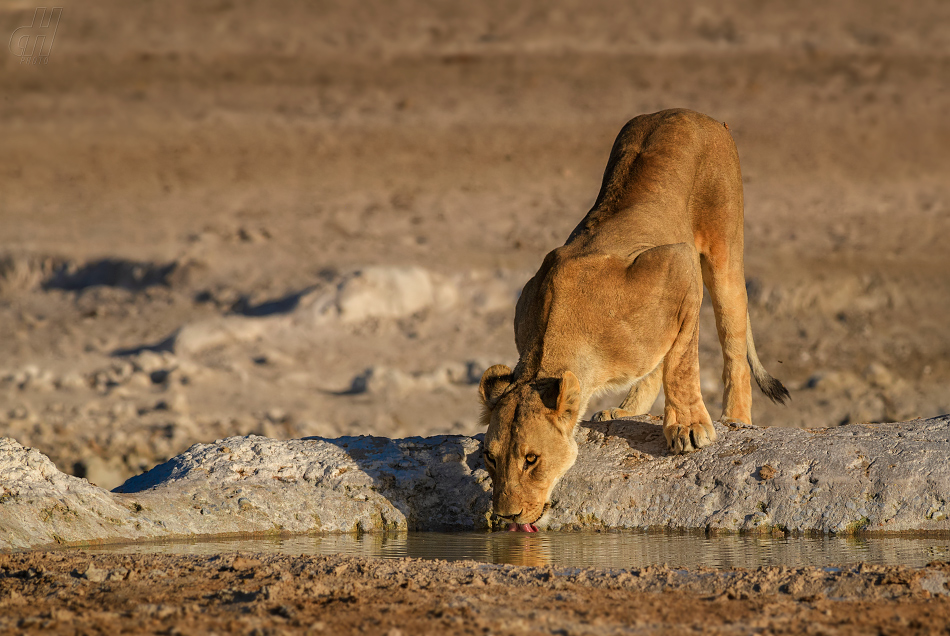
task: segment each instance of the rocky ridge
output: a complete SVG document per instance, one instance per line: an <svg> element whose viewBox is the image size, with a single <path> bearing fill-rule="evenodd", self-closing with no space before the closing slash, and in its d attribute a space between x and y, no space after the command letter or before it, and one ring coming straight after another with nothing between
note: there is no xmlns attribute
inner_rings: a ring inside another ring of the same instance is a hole
<svg viewBox="0 0 950 636"><path fill-rule="evenodd" d="M482 465L480 437L444 436L393 439L368 436L280 441L252 435L201 444L109 492L57 470L47 457L8 438L0 440L0 549L19 549L53 545L252 533L360 532L491 529L491 482ZM539 526L550 530L701 529L711 532L801 533L950 532L950 464L950 416L890 424L857 424L828 429L805 430L717 425L720 439L714 446L688 456L669 456L657 418L645 417L601 423L583 423L575 432L580 451L577 463L555 489L551 511Z"/></svg>

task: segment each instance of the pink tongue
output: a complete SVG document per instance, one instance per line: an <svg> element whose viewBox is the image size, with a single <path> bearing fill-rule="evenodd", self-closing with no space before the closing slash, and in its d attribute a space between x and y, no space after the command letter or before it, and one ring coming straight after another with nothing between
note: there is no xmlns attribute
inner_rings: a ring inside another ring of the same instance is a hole
<svg viewBox="0 0 950 636"><path fill-rule="evenodd" d="M523 524L511 523L508 527L507 532L538 532L538 528L533 524Z"/></svg>

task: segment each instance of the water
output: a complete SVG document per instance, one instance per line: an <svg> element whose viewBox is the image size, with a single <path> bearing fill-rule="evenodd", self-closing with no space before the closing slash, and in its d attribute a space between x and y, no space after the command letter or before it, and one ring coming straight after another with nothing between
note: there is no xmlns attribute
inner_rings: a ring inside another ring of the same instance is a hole
<svg viewBox="0 0 950 636"><path fill-rule="evenodd" d="M802 537L703 536L680 534L553 532L529 533L440 533L420 532L383 535L349 535L305 536L128 544L83 549L91 553L151 553L205 555L238 551L293 555L335 555L392 558L440 559L449 561L468 560L499 564L565 567L632 568L666 564L673 567L750 568L773 565L825 567L863 562L872 564L922 566L934 560L950 561L950 538Z"/></svg>

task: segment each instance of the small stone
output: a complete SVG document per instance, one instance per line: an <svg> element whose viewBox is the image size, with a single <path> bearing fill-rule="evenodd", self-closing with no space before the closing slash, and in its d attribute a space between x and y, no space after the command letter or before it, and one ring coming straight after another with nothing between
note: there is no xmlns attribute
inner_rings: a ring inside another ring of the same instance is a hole
<svg viewBox="0 0 950 636"><path fill-rule="evenodd" d="M94 567L96 566L89 566L82 576L87 580L91 582L105 582L109 575L109 571L105 569Z"/></svg>
<svg viewBox="0 0 950 636"><path fill-rule="evenodd" d="M133 388L143 389L151 387L152 383L151 378L146 374L142 372L135 372L129 379L127 385Z"/></svg>
<svg viewBox="0 0 950 636"><path fill-rule="evenodd" d="M88 389L89 385L83 375L74 371L70 371L62 376L57 383L58 388L68 390Z"/></svg>
<svg viewBox="0 0 950 636"><path fill-rule="evenodd" d="M231 564L232 569L236 571L244 571L260 567L262 566L262 562L255 558L238 555L234 559Z"/></svg>
<svg viewBox="0 0 950 636"><path fill-rule="evenodd" d="M287 418L287 414L285 410L279 407L275 407L268 410L266 414L267 419L271 422L276 424L283 423Z"/></svg>
<svg viewBox="0 0 950 636"><path fill-rule="evenodd" d="M165 366L166 362L162 355L153 351L146 350L138 354L132 358L133 370L146 374L150 374L155 371L161 369Z"/></svg>

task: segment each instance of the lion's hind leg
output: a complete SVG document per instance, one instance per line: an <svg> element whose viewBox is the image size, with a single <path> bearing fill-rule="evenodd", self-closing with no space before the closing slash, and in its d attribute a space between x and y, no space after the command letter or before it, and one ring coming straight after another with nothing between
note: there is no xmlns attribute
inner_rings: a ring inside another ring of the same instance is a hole
<svg viewBox="0 0 950 636"><path fill-rule="evenodd" d="M748 314L744 275L741 258L733 258L732 262L715 253L703 257L703 277L710 294L715 315L717 330L723 354L723 402L722 421L752 424L751 409L751 371L748 359L747 338L748 326Z"/></svg>
<svg viewBox="0 0 950 636"><path fill-rule="evenodd" d="M655 402L662 386L663 370L662 361L656 368L632 386L626 397L620 405L620 409L630 412L634 415L640 415L647 414Z"/></svg>
<svg viewBox="0 0 950 636"><path fill-rule="evenodd" d="M655 369L632 385L626 397L618 407L603 410L598 412L592 417L592 421L599 422L612 420L620 418L647 414L656 400L662 385L662 362Z"/></svg>

